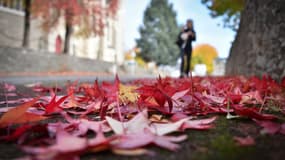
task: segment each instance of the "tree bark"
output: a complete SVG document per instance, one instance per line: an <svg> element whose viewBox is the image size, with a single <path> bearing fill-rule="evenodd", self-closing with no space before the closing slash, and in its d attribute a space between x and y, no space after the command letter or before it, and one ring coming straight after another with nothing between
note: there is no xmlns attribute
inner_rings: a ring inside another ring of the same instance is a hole
<svg viewBox="0 0 285 160"><path fill-rule="evenodd" d="M64 48L63 53L65 54L69 54L70 39L71 38L72 30L72 26L70 24L66 23L65 29L66 29L65 35Z"/></svg>
<svg viewBox="0 0 285 160"><path fill-rule="evenodd" d="M242 11L240 26L235 40L233 44L231 49L229 58L226 65L226 75L237 75L241 74L251 76L249 75L254 75L261 76L265 74L270 75L273 79L279 80L285 76L285 0L247 0L245 8L243 12Z"/></svg>
<svg viewBox="0 0 285 160"><path fill-rule="evenodd" d="M22 46L26 48L30 47L29 46L30 25L30 12L31 4L31 0L25 0L25 9L24 24L24 30L23 39Z"/></svg>

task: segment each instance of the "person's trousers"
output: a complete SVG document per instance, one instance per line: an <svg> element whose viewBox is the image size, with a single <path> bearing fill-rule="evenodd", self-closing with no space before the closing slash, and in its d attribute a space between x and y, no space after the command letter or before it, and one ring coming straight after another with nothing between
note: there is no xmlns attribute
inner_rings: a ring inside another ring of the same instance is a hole
<svg viewBox="0 0 285 160"><path fill-rule="evenodd" d="M191 60L192 50L188 51L186 51L183 49L181 49L181 54L180 52L181 59L181 63L180 74L182 75L187 74L185 75L189 76L190 67L191 63ZM186 61L186 69L184 69L185 65L185 59Z"/></svg>

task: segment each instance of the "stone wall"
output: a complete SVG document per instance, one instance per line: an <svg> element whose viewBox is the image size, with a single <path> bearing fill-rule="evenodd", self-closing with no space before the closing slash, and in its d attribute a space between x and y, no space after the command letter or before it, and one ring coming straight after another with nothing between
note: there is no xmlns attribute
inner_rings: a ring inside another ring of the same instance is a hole
<svg viewBox="0 0 285 160"><path fill-rule="evenodd" d="M231 75L243 74L244 75L256 75L260 76L264 74L270 75L275 79L280 79L285 76L285 0L247 0L245 9L241 17L241 22L240 27L238 31L237 36L233 44L226 68L226 74Z"/></svg>
<svg viewBox="0 0 285 160"><path fill-rule="evenodd" d="M23 29L24 13L20 11L14 11L10 9L6 8L0 6L0 45L5 46L17 47L21 46L22 42L23 33ZM13 25L11 25L12 23L10 22L13 22Z"/></svg>
<svg viewBox="0 0 285 160"><path fill-rule="evenodd" d="M22 45L23 34L24 28L24 12L19 10L16 10L0 6L0 46L19 47L23 46ZM41 44L45 36L40 27L40 21L32 18L31 22L30 31L29 48L38 50L43 49L43 45L42 47Z"/></svg>

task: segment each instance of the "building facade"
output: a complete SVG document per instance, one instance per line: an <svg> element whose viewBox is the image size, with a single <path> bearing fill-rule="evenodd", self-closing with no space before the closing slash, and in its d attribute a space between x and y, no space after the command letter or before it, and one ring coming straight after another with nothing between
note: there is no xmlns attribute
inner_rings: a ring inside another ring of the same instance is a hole
<svg viewBox="0 0 285 160"><path fill-rule="evenodd" d="M115 17L116 18L109 18L105 19L104 35L100 36L96 35L91 35L87 37L77 35L75 31L79 30L78 26L74 26L74 31L71 37L69 45L69 55L74 56L92 59L97 59L105 61L114 62L119 64L123 63L124 56L123 51L123 29L122 25L123 17L121 10L123 0L120 0L119 9ZM21 47L22 44L24 23L24 7L23 0L0 0L0 46ZM32 18L30 31L29 48L36 50L46 50L50 52L57 53L62 53L65 39L65 23L64 18L60 19L58 24L53 28L48 33L43 31L41 27L41 20ZM109 0L99 0L102 4L103 7L108 5Z"/></svg>

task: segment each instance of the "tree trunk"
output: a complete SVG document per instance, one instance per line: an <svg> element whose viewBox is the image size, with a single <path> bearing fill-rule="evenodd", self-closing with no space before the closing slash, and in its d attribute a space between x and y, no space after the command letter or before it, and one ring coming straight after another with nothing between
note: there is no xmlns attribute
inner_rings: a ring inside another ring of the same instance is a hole
<svg viewBox="0 0 285 160"><path fill-rule="evenodd" d="M231 49L229 58L227 62L226 69L226 75L236 75L240 74L247 75L255 75L260 76L266 74L277 80L279 80L285 76L285 0L247 0L245 8L243 12L242 11L240 26L235 40Z"/></svg>
<svg viewBox="0 0 285 160"><path fill-rule="evenodd" d="M63 53L68 54L69 54L70 39L71 38L72 30L72 26L67 23L65 28L66 28L65 36L64 47Z"/></svg>
<svg viewBox="0 0 285 160"><path fill-rule="evenodd" d="M25 10L24 25L24 30L23 39L22 46L26 48L30 47L29 46L29 42L30 26L30 12L31 4L31 0L25 0Z"/></svg>

